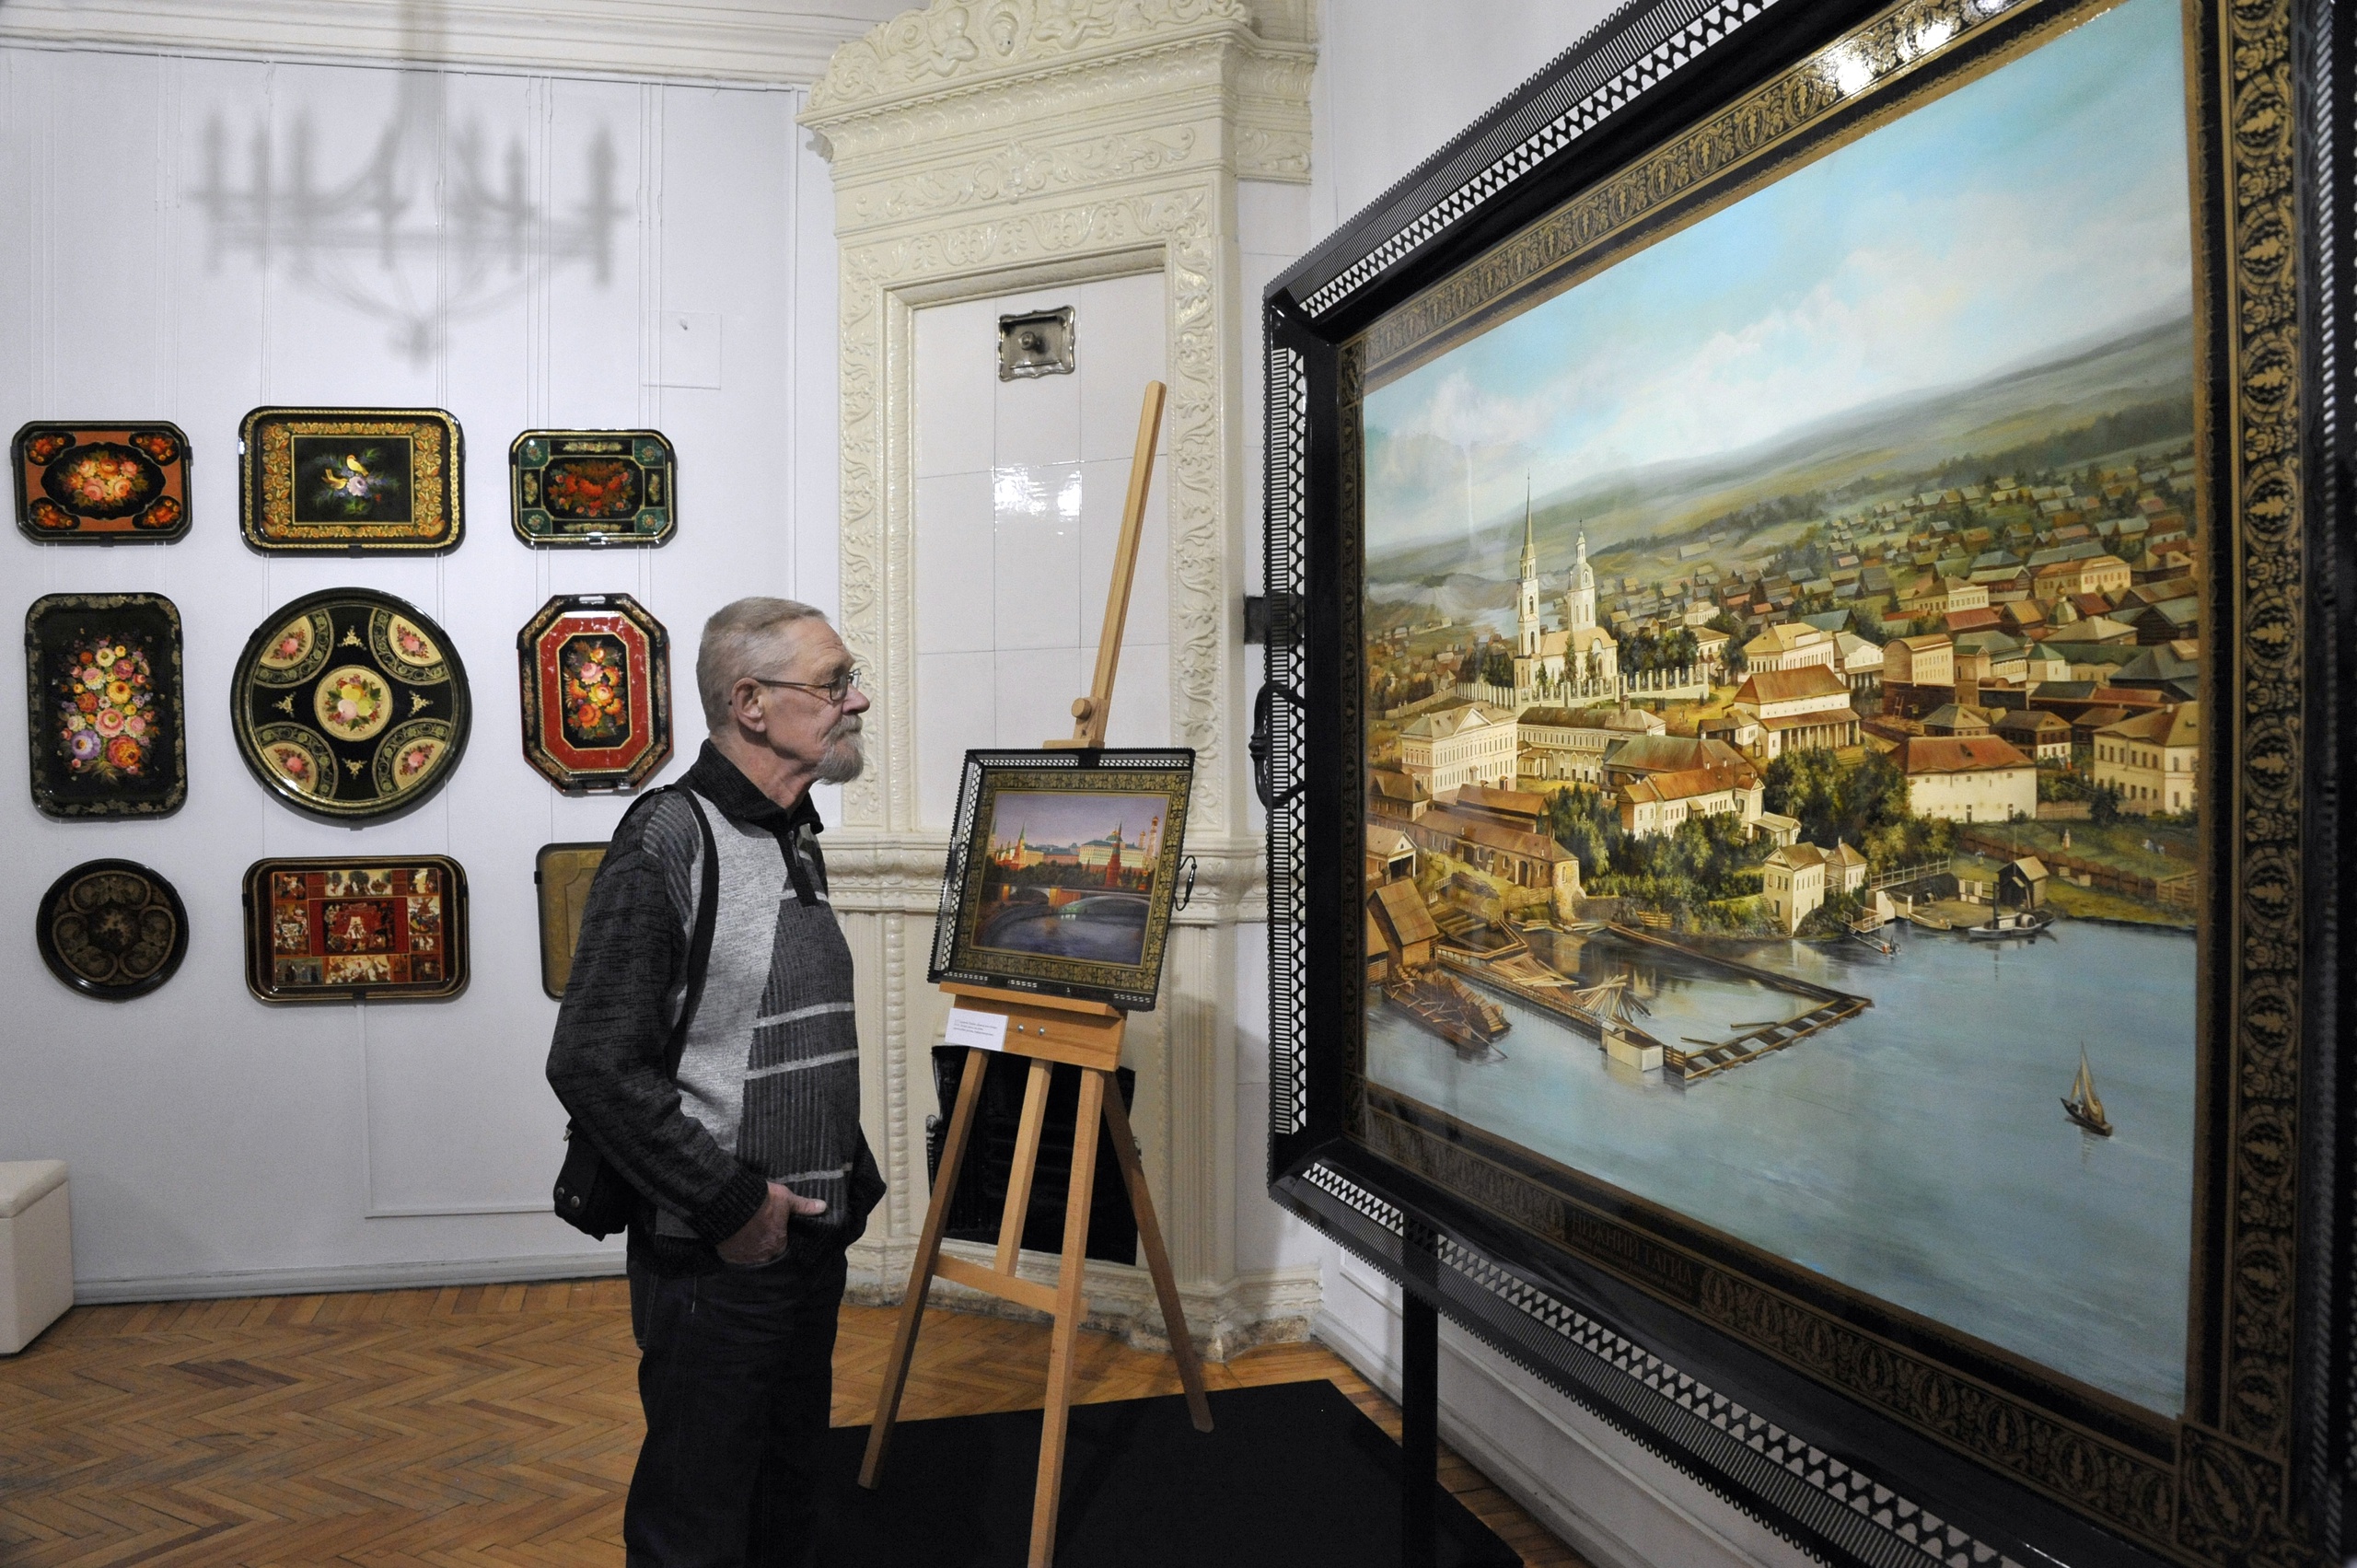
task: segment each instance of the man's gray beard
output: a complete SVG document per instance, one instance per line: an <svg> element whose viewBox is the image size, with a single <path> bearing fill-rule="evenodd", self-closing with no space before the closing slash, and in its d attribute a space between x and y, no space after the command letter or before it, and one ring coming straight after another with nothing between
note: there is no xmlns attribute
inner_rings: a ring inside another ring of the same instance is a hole
<svg viewBox="0 0 2357 1568"><path fill-rule="evenodd" d="M865 762L860 717L848 714L831 729L815 775L819 782L838 784L851 782L861 776Z"/></svg>

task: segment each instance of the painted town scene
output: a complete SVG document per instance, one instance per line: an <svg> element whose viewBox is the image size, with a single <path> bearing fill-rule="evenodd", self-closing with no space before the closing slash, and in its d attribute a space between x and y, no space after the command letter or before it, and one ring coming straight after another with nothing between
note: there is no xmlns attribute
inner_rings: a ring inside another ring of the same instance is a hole
<svg viewBox="0 0 2357 1568"><path fill-rule="evenodd" d="M1128 966L1143 963L1167 798L1160 794L1004 791L995 794L973 945L984 949Z"/></svg>
<svg viewBox="0 0 2357 1568"><path fill-rule="evenodd" d="M2194 437L2192 295L2179 17L2170 0L2130 0L1436 355L1370 369L1365 398L1366 1068L1377 1084L1738 1239L2138 1406L2174 1416L2182 1407L2192 1178L2204 590Z"/></svg>

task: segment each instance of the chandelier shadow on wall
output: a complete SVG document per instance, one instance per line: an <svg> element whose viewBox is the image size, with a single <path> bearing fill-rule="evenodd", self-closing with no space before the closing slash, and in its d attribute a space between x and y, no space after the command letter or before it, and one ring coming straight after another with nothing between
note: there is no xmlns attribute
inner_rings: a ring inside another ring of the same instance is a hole
<svg viewBox="0 0 2357 1568"><path fill-rule="evenodd" d="M204 128L203 186L192 194L208 219L213 265L225 254L245 254L296 284L389 324L392 349L423 365L439 349L449 324L493 312L561 267L586 265L600 285L610 280L615 230L626 214L615 195L615 157L610 134L601 125L588 140L581 193L560 211L554 202L554 159L543 157L535 190L535 149L520 135L496 150L478 124L449 125L441 6L412 2L402 6L402 49L396 108L364 164L346 174L322 171L322 139L308 113L294 115L280 144L266 120L249 137L242 180L231 172L231 128L217 112Z"/></svg>

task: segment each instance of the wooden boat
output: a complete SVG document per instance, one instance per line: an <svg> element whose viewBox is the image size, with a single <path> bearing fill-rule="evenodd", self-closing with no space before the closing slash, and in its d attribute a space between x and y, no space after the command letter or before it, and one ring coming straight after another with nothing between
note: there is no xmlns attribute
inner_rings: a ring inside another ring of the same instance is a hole
<svg viewBox="0 0 2357 1568"><path fill-rule="evenodd" d="M2053 915L2045 911L2023 911L2007 913L1995 911L1993 907L1991 919L1987 923L1960 928L1968 939L1984 941L2032 938L2047 929L2053 922Z"/></svg>
<svg viewBox="0 0 2357 1568"><path fill-rule="evenodd" d="M2062 1098L2061 1102L2070 1120L2086 1131L2107 1137L2113 1135L2114 1128L2106 1117L2083 1046L2078 1071L2069 1096Z"/></svg>
<svg viewBox="0 0 2357 1568"><path fill-rule="evenodd" d="M1480 997L1452 976L1429 969L1384 987L1384 996L1422 1028L1448 1042L1469 1060L1485 1059L1496 1055L1492 1044L1511 1027L1503 1010Z"/></svg>

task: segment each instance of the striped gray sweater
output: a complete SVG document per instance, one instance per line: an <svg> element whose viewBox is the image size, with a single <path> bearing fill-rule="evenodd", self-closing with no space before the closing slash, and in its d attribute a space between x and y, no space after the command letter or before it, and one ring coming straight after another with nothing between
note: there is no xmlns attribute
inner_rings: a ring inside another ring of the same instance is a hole
<svg viewBox="0 0 2357 1568"><path fill-rule="evenodd" d="M591 890L548 1063L549 1080L578 1126L643 1196L629 1232L632 1256L662 1272L705 1272L721 1266L713 1248L753 1217L772 1179L830 1204L827 1214L791 1224L789 1259L818 1260L855 1240L885 1187L859 1128L859 1080L851 956L828 898L817 814L806 798L791 813L775 806L707 742L682 783L704 800L718 852L718 902L709 969L675 1080L663 1075L663 1051L686 994L686 966L702 879L702 838L688 801L665 795L631 812L614 836Z"/></svg>

